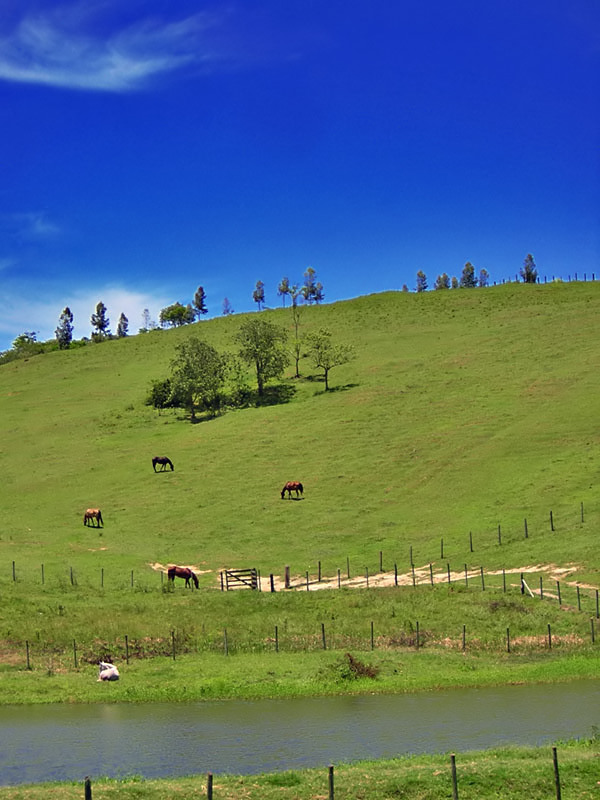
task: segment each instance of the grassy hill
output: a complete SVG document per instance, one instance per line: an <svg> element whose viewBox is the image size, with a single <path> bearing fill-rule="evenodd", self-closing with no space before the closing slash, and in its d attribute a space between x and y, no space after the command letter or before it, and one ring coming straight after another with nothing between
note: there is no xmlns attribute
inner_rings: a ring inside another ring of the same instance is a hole
<svg viewBox="0 0 600 800"><path fill-rule="evenodd" d="M288 379L295 392L289 403L232 411L192 426L178 411L157 412L143 404L151 379L165 376L177 342L198 333L220 349L234 350L233 336L242 317L229 317L6 364L0 370L0 454L4 468L0 532L0 563L5 574L11 561L61 567L143 570L153 563L182 562L204 568L215 585L219 568L251 565L281 575L286 564L300 575L321 561L326 575L350 563L377 568L380 550L386 561L407 564L411 545L416 564L440 561L440 541L443 537L446 560L470 561L469 530L477 543L477 561L493 567L553 561L581 563L581 575L589 579L600 567L591 532L599 527L597 476L599 460L600 361L600 283L513 285L478 290L381 294L304 310L302 332L324 326L356 348L358 359L331 372L333 391L326 393L313 368L303 359L300 380ZM83 527L81 515L87 506L101 506L106 523L102 534ZM280 488L288 478L304 482L304 501L280 501ZM150 458L166 453L175 463L175 473L153 474ZM290 309L261 312L292 331ZM553 511L556 533L550 536L549 511ZM523 538L523 518L528 518L529 539ZM585 507L585 526L580 524L580 503ZM498 547L497 526L502 525L502 546Z"/></svg>

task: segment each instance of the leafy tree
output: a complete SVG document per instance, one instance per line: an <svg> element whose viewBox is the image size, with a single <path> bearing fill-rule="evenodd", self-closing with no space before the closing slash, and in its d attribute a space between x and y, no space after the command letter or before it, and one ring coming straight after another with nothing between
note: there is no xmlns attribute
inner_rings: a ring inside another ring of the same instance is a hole
<svg viewBox="0 0 600 800"><path fill-rule="evenodd" d="M194 336L176 347L176 355L171 364L172 373L170 378L171 388L171 402L189 411L191 421L195 422L197 411L205 411L213 415L221 408L223 401L222 389L225 379L227 361L226 356L219 354L213 346Z"/></svg>
<svg viewBox="0 0 600 800"><path fill-rule="evenodd" d="M450 281L449 277L446 272L437 276L434 286L434 290L441 290L450 288Z"/></svg>
<svg viewBox="0 0 600 800"><path fill-rule="evenodd" d="M107 315L107 310L104 304L101 301L97 304L95 312L91 317L91 323L95 331L92 331L92 339L95 341L101 341L111 336L109 327L110 321Z"/></svg>
<svg viewBox="0 0 600 800"><path fill-rule="evenodd" d="M193 305L194 305L195 313L199 318L207 314L208 310L206 306L206 294L204 288L201 286L199 286L194 296Z"/></svg>
<svg viewBox="0 0 600 800"><path fill-rule="evenodd" d="M451 279L451 288L454 289L460 288L459 287L459 282L455 275Z"/></svg>
<svg viewBox="0 0 600 800"><path fill-rule="evenodd" d="M281 281L278 286L278 295L282 297L283 308L285 308L286 297L290 292L290 286L288 277L283 277Z"/></svg>
<svg viewBox="0 0 600 800"><path fill-rule="evenodd" d="M528 254L524 260L520 273L522 279L524 283L536 283L538 275L535 262L532 254Z"/></svg>
<svg viewBox="0 0 600 800"><path fill-rule="evenodd" d="M255 288L253 292L253 299L258 305L259 312L260 311L265 302L265 298L264 283L258 279Z"/></svg>
<svg viewBox="0 0 600 800"><path fill-rule="evenodd" d="M303 276L304 279L301 291L304 301L311 305L313 302L320 303L324 298L323 287L321 283L316 281L316 272L313 267L308 267Z"/></svg>
<svg viewBox="0 0 600 800"><path fill-rule="evenodd" d="M230 302L227 297L225 297L223 303L222 310L222 314L227 316L233 314L234 310L230 303Z"/></svg>
<svg viewBox="0 0 600 800"><path fill-rule="evenodd" d="M12 344L12 348L15 350L25 354L42 352L42 344L37 341L37 334L32 331L26 331L16 337Z"/></svg>
<svg viewBox="0 0 600 800"><path fill-rule="evenodd" d="M416 291L420 293L426 291L427 287L427 281L425 273L421 269L417 273Z"/></svg>
<svg viewBox="0 0 600 800"><path fill-rule="evenodd" d="M195 313L190 303L185 306L177 302L170 306L166 307L160 311L159 319L162 326L166 326L177 327L194 322L195 318Z"/></svg>
<svg viewBox="0 0 600 800"><path fill-rule="evenodd" d="M174 405L172 397L172 387L170 378L159 380L153 380L150 391L145 404L150 405L159 410L170 407Z"/></svg>
<svg viewBox="0 0 600 800"><path fill-rule="evenodd" d="M479 287L485 287L489 286L489 274L485 268L480 270L479 279Z"/></svg>
<svg viewBox="0 0 600 800"><path fill-rule="evenodd" d="M355 354L352 346L345 344L335 344L332 340L332 335L330 331L326 329L320 329L318 332L310 334L306 337L307 347L307 353L314 366L323 370L326 391L329 391L328 377L330 370L335 367L346 363L354 358Z"/></svg>
<svg viewBox="0 0 600 800"><path fill-rule="evenodd" d="M409 292L409 288L408 288L407 284L403 284L401 292L407 293Z"/></svg>
<svg viewBox="0 0 600 800"><path fill-rule="evenodd" d="M124 313L122 312L120 316L118 321L117 332L117 337L122 338L128 336L128 319Z"/></svg>
<svg viewBox="0 0 600 800"><path fill-rule="evenodd" d="M265 383L268 379L279 377L289 361L289 356L285 348L287 337L287 331L257 316L252 316L243 321L235 338L240 347L239 355L242 360L255 367L259 397L263 396Z"/></svg>
<svg viewBox="0 0 600 800"><path fill-rule="evenodd" d="M58 326L55 331L55 336L58 342L60 349L68 349L71 344L73 336L73 315L69 307L65 307L61 313Z"/></svg>
<svg viewBox="0 0 600 800"><path fill-rule="evenodd" d="M477 279L475 276L475 271L474 267L470 262L466 262L461 275L460 284L460 288L473 288L477 286Z"/></svg>

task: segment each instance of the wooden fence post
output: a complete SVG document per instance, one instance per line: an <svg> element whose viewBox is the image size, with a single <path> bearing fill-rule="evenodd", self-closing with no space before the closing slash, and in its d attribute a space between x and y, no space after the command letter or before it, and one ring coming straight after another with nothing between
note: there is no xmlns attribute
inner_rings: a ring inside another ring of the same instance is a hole
<svg viewBox="0 0 600 800"><path fill-rule="evenodd" d="M551 628L551 624L549 623L547 624L548 640L548 648L552 650L552 645Z"/></svg>
<svg viewBox="0 0 600 800"><path fill-rule="evenodd" d="M84 800L92 800L92 794L91 781L89 777L85 777L84 790Z"/></svg>
<svg viewBox="0 0 600 800"><path fill-rule="evenodd" d="M500 545L502 544L501 535L501 526L502 525L498 524L498 544Z"/></svg>
<svg viewBox="0 0 600 800"><path fill-rule="evenodd" d="M326 641L325 624L321 622L321 628L322 642L323 650L327 650Z"/></svg>
<svg viewBox="0 0 600 800"><path fill-rule="evenodd" d="M595 637L594 618L592 617L590 618L591 630L591 641L593 645L595 642Z"/></svg>
<svg viewBox="0 0 600 800"><path fill-rule="evenodd" d="M309 591L309 573L310 572L306 571L306 590Z"/></svg>
<svg viewBox="0 0 600 800"><path fill-rule="evenodd" d="M350 579L350 564L349 557L347 557L347 575L349 581Z"/></svg>
<svg viewBox="0 0 600 800"><path fill-rule="evenodd" d="M440 559L443 560L444 560L444 545L443 538L441 538L440 545Z"/></svg>
<svg viewBox="0 0 600 800"><path fill-rule="evenodd" d="M134 570L131 570L131 575L130 579L131 583L131 587L135 586L134 585Z"/></svg>
<svg viewBox="0 0 600 800"><path fill-rule="evenodd" d="M506 573L504 567L502 571L503 577L503 591L505 594L506 590Z"/></svg>
<svg viewBox="0 0 600 800"><path fill-rule="evenodd" d="M539 579L540 585L540 599L543 600L543 577L541 574Z"/></svg>
<svg viewBox="0 0 600 800"><path fill-rule="evenodd" d="M212 772L207 772L207 800L213 800L213 776Z"/></svg>
<svg viewBox="0 0 600 800"><path fill-rule="evenodd" d="M176 658L175 637L175 633L173 629L171 632L172 653L172 659L175 660Z"/></svg>
<svg viewBox="0 0 600 800"><path fill-rule="evenodd" d="M580 506L581 520L582 525L584 522L584 506L583 502L581 502Z"/></svg>
<svg viewBox="0 0 600 800"><path fill-rule="evenodd" d="M383 552L381 551L379 551L379 571L381 572L385 571L383 569Z"/></svg>
<svg viewBox="0 0 600 800"><path fill-rule="evenodd" d="M286 589L290 589L290 568L289 566L285 566L285 571L284 584Z"/></svg>
<svg viewBox="0 0 600 800"><path fill-rule="evenodd" d="M432 563L430 563L429 566L430 578L430 582L432 587L434 586L434 582L433 571Z"/></svg>
<svg viewBox="0 0 600 800"><path fill-rule="evenodd" d="M413 555L413 548L411 544L410 549L410 563L411 567L414 566Z"/></svg>
<svg viewBox="0 0 600 800"><path fill-rule="evenodd" d="M227 657L229 653L228 644L228 640L227 629L225 628L223 634L224 632L224 653Z"/></svg>
<svg viewBox="0 0 600 800"><path fill-rule="evenodd" d="M369 572L368 567L365 568L366 584L367 588L369 588Z"/></svg>
<svg viewBox="0 0 600 800"><path fill-rule="evenodd" d="M371 643L371 650L374 650L374 621L371 621L370 631Z"/></svg>
<svg viewBox="0 0 600 800"><path fill-rule="evenodd" d="M420 646L420 627L418 619L416 622L416 649L418 650Z"/></svg>
<svg viewBox="0 0 600 800"><path fill-rule="evenodd" d="M452 785L452 794L453 800L458 800L458 793L457 772L456 767L455 754L451 754L451 763Z"/></svg>
<svg viewBox="0 0 600 800"><path fill-rule="evenodd" d="M270 589L271 593L275 593L274 576L271 572L270 577Z"/></svg>
<svg viewBox="0 0 600 800"><path fill-rule="evenodd" d="M555 530L554 526L553 513L551 509L550 511L550 521L551 531L554 532Z"/></svg>
<svg viewBox="0 0 600 800"><path fill-rule="evenodd" d="M321 562L319 559L318 564L318 582L321 582L322 577Z"/></svg>
<svg viewBox="0 0 600 800"><path fill-rule="evenodd" d="M104 569L102 566L101 571L101 588L105 587L104 586Z"/></svg>
<svg viewBox="0 0 600 800"><path fill-rule="evenodd" d="M77 653L76 641L77 640L73 639L73 648L74 666L76 670L78 668Z"/></svg>
<svg viewBox="0 0 600 800"><path fill-rule="evenodd" d="M485 591L485 586L484 573L483 566L481 566L480 569L481 581L482 591Z"/></svg>
<svg viewBox="0 0 600 800"><path fill-rule="evenodd" d="M338 584L338 588L341 588L341 572L339 568L338 567L337 574Z"/></svg>
<svg viewBox="0 0 600 800"><path fill-rule="evenodd" d="M525 538L528 538L528 527L527 520L528 519L524 518L524 532Z"/></svg>
<svg viewBox="0 0 600 800"><path fill-rule="evenodd" d="M466 626L467 625L463 624L462 629L462 651L465 652L466 650Z"/></svg>
<svg viewBox="0 0 600 800"><path fill-rule="evenodd" d="M397 564L395 561L394 566L394 576L395 586L398 586L398 571Z"/></svg>
<svg viewBox="0 0 600 800"><path fill-rule="evenodd" d="M31 670L30 661L30 655L29 642L30 641L26 640L26 666L27 670ZM592 630L593 628L593 619L592 621Z"/></svg>
<svg viewBox="0 0 600 800"><path fill-rule="evenodd" d="M412 573L412 577L413 589L416 585L416 580L415 569L414 564L411 565Z"/></svg>
<svg viewBox="0 0 600 800"><path fill-rule="evenodd" d="M12 562L12 577L14 583L16 580L16 567L14 559Z"/></svg>
<svg viewBox="0 0 600 800"><path fill-rule="evenodd" d="M41 567L41 582L43 586L45 582L44 569L44 564L42 564Z"/></svg>
<svg viewBox="0 0 600 800"><path fill-rule="evenodd" d="M581 611L581 605L580 588L579 583L576 588L577 592L577 596L578 610Z"/></svg>
<svg viewBox="0 0 600 800"><path fill-rule="evenodd" d="M450 565L451 564L447 563L447 574L448 584L452 583L451 582L451 576Z"/></svg>
<svg viewBox="0 0 600 800"><path fill-rule="evenodd" d="M125 641L126 659L126 663L129 664L129 650L128 639L128 635L125 635Z"/></svg>
<svg viewBox="0 0 600 800"><path fill-rule="evenodd" d="M561 593L560 586L560 581L556 581L558 597L559 606L562 605Z"/></svg>
<svg viewBox="0 0 600 800"><path fill-rule="evenodd" d="M71 565L70 570L70 581L71 585L74 585L75 582L74 579L73 569Z"/></svg>
<svg viewBox="0 0 600 800"><path fill-rule="evenodd" d="M275 625L275 651L278 652L279 652L279 646L278 631L278 627L279 626Z"/></svg>
<svg viewBox="0 0 600 800"><path fill-rule="evenodd" d="M596 608L596 619L600 618L600 594L598 589L595 590Z"/></svg>
<svg viewBox="0 0 600 800"><path fill-rule="evenodd" d="M334 766L329 764L328 771L328 780L329 800L334 800Z"/></svg>
<svg viewBox="0 0 600 800"><path fill-rule="evenodd" d="M561 792L559 772L557 753L556 745L552 747L553 757L553 761L555 782L556 796L557 800L561 800Z"/></svg>
<svg viewBox="0 0 600 800"><path fill-rule="evenodd" d="M468 586L468 572L467 565L465 562L464 566L465 580L465 586L469 587Z"/></svg>
<svg viewBox="0 0 600 800"><path fill-rule="evenodd" d="M470 547L470 551L472 554L473 550L473 538L471 530L469 533Z"/></svg>

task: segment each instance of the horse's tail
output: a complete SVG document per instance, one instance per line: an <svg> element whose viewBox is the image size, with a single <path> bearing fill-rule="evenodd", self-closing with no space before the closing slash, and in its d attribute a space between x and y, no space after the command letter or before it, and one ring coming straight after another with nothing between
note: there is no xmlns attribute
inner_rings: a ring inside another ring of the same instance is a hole
<svg viewBox="0 0 600 800"><path fill-rule="evenodd" d="M198 578L195 573L191 570L190 571L191 577L194 583L196 589L200 588L199 587L199 582Z"/></svg>
<svg viewBox="0 0 600 800"><path fill-rule="evenodd" d="M171 460L167 458L167 462L170 466L171 467L171 471L174 471L174 466Z"/></svg>
<svg viewBox="0 0 600 800"><path fill-rule="evenodd" d="M299 482L298 484L298 488L301 494L303 494L303 487L302 483Z"/></svg>
<svg viewBox="0 0 600 800"><path fill-rule="evenodd" d="M97 515L98 522L103 525L103 520L102 515L100 510L98 510Z"/></svg>

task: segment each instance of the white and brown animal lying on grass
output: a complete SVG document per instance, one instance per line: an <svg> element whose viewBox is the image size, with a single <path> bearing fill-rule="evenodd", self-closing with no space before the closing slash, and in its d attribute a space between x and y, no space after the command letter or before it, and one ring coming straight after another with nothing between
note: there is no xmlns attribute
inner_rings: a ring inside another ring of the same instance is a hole
<svg viewBox="0 0 600 800"><path fill-rule="evenodd" d="M119 680L120 675L117 668L112 664L107 662L99 661L99 674L98 681L114 681Z"/></svg>

